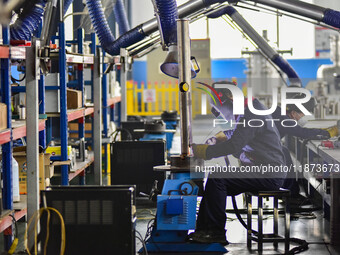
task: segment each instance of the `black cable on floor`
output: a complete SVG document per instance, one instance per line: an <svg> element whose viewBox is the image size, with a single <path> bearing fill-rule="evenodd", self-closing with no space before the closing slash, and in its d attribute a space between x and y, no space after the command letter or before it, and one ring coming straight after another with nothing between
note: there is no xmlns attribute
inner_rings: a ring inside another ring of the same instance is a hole
<svg viewBox="0 0 340 255"><path fill-rule="evenodd" d="M141 241L142 244L144 249L143 254L148 255L148 254L145 241L144 241L142 236L140 232L136 230L135 231L138 235L137 234L136 238Z"/></svg>
<svg viewBox="0 0 340 255"><path fill-rule="evenodd" d="M307 242L304 240L296 238L290 238L290 242L296 243L300 245L297 247L295 247L289 251L287 255L290 255L297 254L304 251L308 250L308 242ZM235 196L232 196L232 201L235 212L236 215L241 224L247 229L249 228L242 218L239 212L236 201ZM253 232L256 236L258 233L258 232L253 230L252 229L252 234Z"/></svg>

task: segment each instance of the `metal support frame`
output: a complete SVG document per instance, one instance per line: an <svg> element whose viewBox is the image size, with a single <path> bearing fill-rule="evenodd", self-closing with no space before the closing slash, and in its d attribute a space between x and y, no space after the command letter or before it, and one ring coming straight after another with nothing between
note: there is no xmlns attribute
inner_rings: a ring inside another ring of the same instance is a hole
<svg viewBox="0 0 340 255"><path fill-rule="evenodd" d="M85 104L84 95L85 97L84 77L84 72L83 74L84 69L84 65L82 64L78 64L77 76L78 90L82 91L82 106L83 108ZM83 34L84 32L82 28L79 28L77 31L77 38L78 52L79 54L83 54L83 41L84 37ZM83 117L79 119L78 131L79 139L83 139L85 136L85 126L84 128L85 121L85 117Z"/></svg>
<svg viewBox="0 0 340 255"><path fill-rule="evenodd" d="M121 60L120 78L121 92L121 104L120 102L121 121L126 121L127 119L127 94L126 90L127 74L127 57L128 55L126 49L122 49L120 50Z"/></svg>
<svg viewBox="0 0 340 255"><path fill-rule="evenodd" d="M93 139L92 144L93 142L94 160L94 181L96 185L102 185L102 78L101 76L102 72L101 53L100 48L97 48L96 55L94 59L93 74L93 99L94 107L93 130Z"/></svg>
<svg viewBox="0 0 340 255"><path fill-rule="evenodd" d="M102 81L102 101L103 121L103 137L106 138L108 137L108 92L107 75L105 74L103 74ZM103 161L104 173L107 174L108 162L108 156L107 143L104 144L104 154ZM107 65L103 60L102 68L102 70L106 70L107 66ZM103 58L104 60L105 55L105 51L103 51Z"/></svg>
<svg viewBox="0 0 340 255"><path fill-rule="evenodd" d="M2 158L3 180L3 209L13 210L13 189L11 179L12 181L12 141L3 145L2 146ZM10 130L11 141L12 139L11 120L12 116L11 107L11 96L10 73L10 59L1 59L1 80L2 98L2 102L7 105L7 126ZM3 45L9 45L9 27L3 25L2 30ZM5 235L5 250L9 249L12 243L12 236Z"/></svg>
<svg viewBox="0 0 340 255"><path fill-rule="evenodd" d="M66 49L65 30L65 26L63 18L63 1L60 1L60 13L59 34L58 32L59 38L59 61L60 83L60 128L61 150L61 161L67 161L68 159L67 144L68 146L68 132L67 128L68 124L67 113L67 94L66 71L67 66L66 63ZM68 173L69 169L69 165L61 165L61 185L68 185L69 183Z"/></svg>
<svg viewBox="0 0 340 255"><path fill-rule="evenodd" d="M252 241L256 241L258 244L258 252L262 254L263 248L263 243L267 243L272 242L275 250L277 250L279 242L284 243L285 250L285 254L288 254L290 245L290 216L289 199L290 195L289 191L261 191L257 193L247 192L246 191L247 214L247 247L251 252L252 245ZM273 197L273 215L274 217L273 232L264 234L263 231L263 198ZM282 199L284 202L284 235L282 236L278 234L278 221L279 217L278 210L278 199ZM258 197L258 232L252 230L252 196Z"/></svg>
<svg viewBox="0 0 340 255"><path fill-rule="evenodd" d="M190 48L189 27L189 19L181 19L177 21L178 52L179 66L180 106L180 118L181 140L181 155L185 156L189 155L189 141L191 138L191 80L191 52ZM187 87L186 89L183 89L183 85Z"/></svg>
<svg viewBox="0 0 340 255"><path fill-rule="evenodd" d="M82 107L86 106L85 105L85 96L84 75L84 64L78 64L77 73L77 86L78 90L82 91ZM85 118L84 116L79 119L78 120L78 137L81 143L83 140L85 143ZM84 36L84 32L82 28L78 28L76 34L77 32L77 45L79 55L84 53L83 44ZM85 171L84 169L83 173L79 174L79 184L81 185L85 185Z"/></svg>
<svg viewBox="0 0 340 255"><path fill-rule="evenodd" d="M26 50L26 89L27 111L27 125L26 129L27 135L27 206L27 215L29 220L39 208L39 130L38 126L39 118L39 105L38 101L39 95L39 89L38 82L40 75L38 55L38 48L40 43L41 42L32 37L32 46ZM33 240L30 240L29 247L33 247Z"/></svg>
<svg viewBox="0 0 340 255"><path fill-rule="evenodd" d="M91 33L91 41L90 48L91 54L95 55L94 56L95 58L96 54L96 37L95 33ZM92 68L91 73L91 96L92 102L93 102L94 95L93 97L94 90L94 72ZM94 128L94 122L93 117L91 121L92 123L92 128L91 132L92 136L92 144L93 146Z"/></svg>
<svg viewBox="0 0 340 255"><path fill-rule="evenodd" d="M39 114L45 114L45 79L44 75L40 75L39 86ZM45 129L39 132L39 144L44 148L46 148L47 143L46 142L46 129Z"/></svg>

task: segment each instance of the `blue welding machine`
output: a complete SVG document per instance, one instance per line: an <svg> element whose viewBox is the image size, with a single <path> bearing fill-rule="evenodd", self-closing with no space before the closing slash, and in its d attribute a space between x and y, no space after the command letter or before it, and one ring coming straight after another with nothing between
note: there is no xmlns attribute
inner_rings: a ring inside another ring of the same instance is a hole
<svg viewBox="0 0 340 255"><path fill-rule="evenodd" d="M171 166L160 166L154 167L154 171L170 172L170 176L165 181L162 192L157 198L157 210L156 221L150 236L146 241L146 248L149 253L156 252L175 252L179 253L194 252L228 252L220 243L204 244L186 242L187 235L189 230L194 230L196 222L197 203L197 199L199 192L199 188L196 183L201 181L205 176L192 175L190 171L191 167L203 163L194 161L189 157L183 159L179 156L173 156L171 159ZM139 252L144 252L142 248Z"/></svg>

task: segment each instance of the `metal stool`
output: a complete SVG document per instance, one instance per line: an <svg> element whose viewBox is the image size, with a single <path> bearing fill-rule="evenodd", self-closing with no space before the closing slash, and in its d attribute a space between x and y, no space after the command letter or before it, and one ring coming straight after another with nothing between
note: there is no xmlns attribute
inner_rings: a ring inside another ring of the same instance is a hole
<svg viewBox="0 0 340 255"><path fill-rule="evenodd" d="M287 254L289 250L290 240L290 215L289 206L290 190L281 189L276 191L270 191L248 192L246 193L247 213L247 246L249 250L251 250L252 240L256 241L258 244L258 251L261 252L263 251L263 243L273 242L274 248L277 249L278 247L278 242L285 242L285 254ZM273 233L269 234L263 234L263 198L268 198L273 196L274 202L274 222ZM282 199L284 201L285 227L285 236L278 236L278 199ZM258 197L258 233L252 230L252 196Z"/></svg>

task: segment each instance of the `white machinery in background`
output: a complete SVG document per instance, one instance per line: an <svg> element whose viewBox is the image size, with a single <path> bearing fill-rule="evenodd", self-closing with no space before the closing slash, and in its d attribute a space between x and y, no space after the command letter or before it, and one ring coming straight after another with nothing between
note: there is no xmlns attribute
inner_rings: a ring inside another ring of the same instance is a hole
<svg viewBox="0 0 340 255"><path fill-rule="evenodd" d="M339 94L340 96L340 36L338 35L334 35L336 36L331 36L330 40L331 44L331 61L334 63L331 65L324 65L320 66L317 72L317 76L318 80L322 80L325 84L326 85L328 94Z"/></svg>
<svg viewBox="0 0 340 255"><path fill-rule="evenodd" d="M340 93L340 35L332 36L330 39L331 43L331 59L333 63L332 65L324 65L320 66L317 72L317 80L309 83L306 88L312 91L318 102L318 104L315 110L315 118L323 118L327 115L338 115L340 111L339 105Z"/></svg>
<svg viewBox="0 0 340 255"><path fill-rule="evenodd" d="M277 88L280 90L281 87L286 86L284 81L287 77L287 75L277 69L268 59L263 53L258 50L252 51L244 50L241 55L249 55L247 64L248 70L245 71L247 84L247 88L253 88L253 95L256 97L266 105L269 106L271 105L272 95L273 88ZM278 53L283 54L285 53L292 54L292 48L291 50L277 51ZM267 32L265 29L263 32L263 38L268 42L267 36Z"/></svg>

